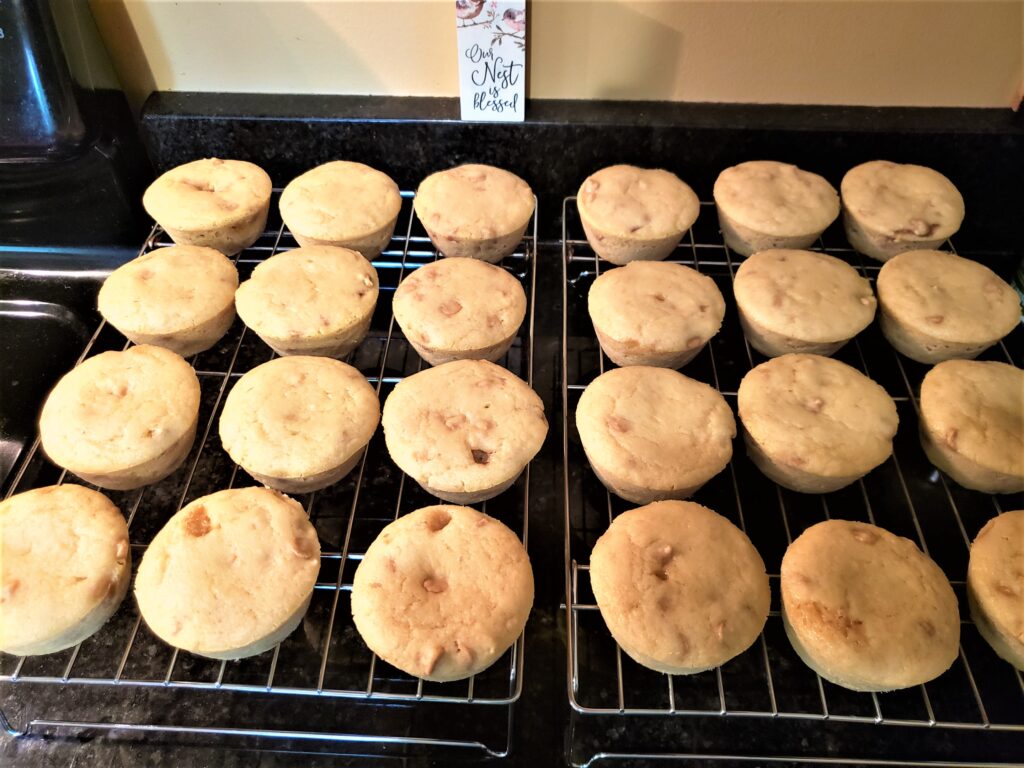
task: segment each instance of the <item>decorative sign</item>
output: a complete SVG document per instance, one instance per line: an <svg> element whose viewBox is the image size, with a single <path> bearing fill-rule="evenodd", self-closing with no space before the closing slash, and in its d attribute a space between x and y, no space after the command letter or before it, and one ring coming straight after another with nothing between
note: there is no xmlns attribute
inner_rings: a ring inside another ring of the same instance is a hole
<svg viewBox="0 0 1024 768"><path fill-rule="evenodd" d="M506 121L523 121L525 109L526 2L521 0L455 0L459 56L461 115L463 120Z"/></svg>

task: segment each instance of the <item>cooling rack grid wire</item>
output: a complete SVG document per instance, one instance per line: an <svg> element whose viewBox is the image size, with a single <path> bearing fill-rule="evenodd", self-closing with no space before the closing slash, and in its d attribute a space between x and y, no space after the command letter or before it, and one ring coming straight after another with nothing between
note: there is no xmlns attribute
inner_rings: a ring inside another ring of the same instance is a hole
<svg viewBox="0 0 1024 768"><path fill-rule="evenodd" d="M1003 510L1024 507L1022 495L992 496L961 489L930 466L917 441L917 393L927 367L897 355L874 324L834 356L878 381L896 401L900 423L893 457L862 480L840 491L820 496L792 493L767 480L748 459L738 438L730 465L696 494L695 500L723 514L747 533L767 564L773 595L772 611L764 631L750 649L716 670L688 677L655 673L631 661L612 639L600 615L590 587L588 558L595 542L616 515L633 506L606 491L589 467L575 427L575 408L586 385L613 364L601 353L587 310L587 292L600 272L614 267L597 259L583 235L574 197L563 202L563 359L562 374L568 699L580 722L605 716L660 718L776 721L833 722L864 725L863 738L881 738L877 726L1017 732L1024 756L1024 678L986 645L969 619L964 589L969 543L988 519ZM950 671L926 685L888 694L853 693L823 680L800 661L786 639L778 609L779 567L786 546L809 526L831 517L872 522L917 542L946 571L960 600L963 629L959 656ZM745 372L766 359L748 345L740 328L730 286L741 259L721 242L713 203L704 202L698 221L669 259L713 277L729 307L722 330L682 372L720 390L735 413L737 388ZM849 262L873 283L880 266L849 249L836 227L814 246ZM1021 365L1024 329L1020 328L981 357ZM617 749L572 756L574 765L631 755ZM681 751L676 757L699 757Z"/></svg>
<svg viewBox="0 0 1024 768"><path fill-rule="evenodd" d="M501 722L501 738L475 738L472 725L462 728L458 737L414 736L402 727L395 733L337 733L305 730L302 725L280 729L212 726L201 722L182 726L166 723L108 723L99 711L90 723L37 719L19 731L4 717L1 725L11 734L85 727L325 740L361 745L395 744L465 748L497 755L508 753L513 705L522 691L523 636L489 669L462 682L434 683L411 677L371 654L354 630L348 601L354 572L366 548L387 523L416 508L439 502L399 471L389 457L379 428L355 470L340 483L318 492L299 496L322 542L321 565L309 611L298 629L270 652L232 663L210 660L172 649L150 634L130 595L99 633L66 652L38 657L0 656L0 685L15 685L20 691L35 685L170 689L324 699L343 709L350 702L421 707L447 705L478 711L478 718ZM190 359L201 383L200 427L195 444L183 467L161 483L134 491L107 493L128 518L134 567L138 564L149 541L172 514L194 499L223 488L257 484L229 460L220 445L216 423L226 394L241 375L276 355L238 319L217 346ZM380 278L380 295L368 336L346 361L365 374L383 403L395 384L426 366L402 335L391 312L391 298L402 277L439 257L413 211L411 192L404 192L398 228L387 249L373 262ZM499 264L522 284L528 297L527 319L501 364L532 385L537 212L519 248ZM528 543L529 467L510 490L477 507L505 523ZM15 472L6 494L78 479L48 462L36 441ZM276 221L255 244L235 257L242 281L264 259L298 246L283 224ZM102 322L78 362L106 350L127 348L125 338ZM154 227L139 254L173 244L159 227ZM451 720L452 709L441 707Z"/></svg>

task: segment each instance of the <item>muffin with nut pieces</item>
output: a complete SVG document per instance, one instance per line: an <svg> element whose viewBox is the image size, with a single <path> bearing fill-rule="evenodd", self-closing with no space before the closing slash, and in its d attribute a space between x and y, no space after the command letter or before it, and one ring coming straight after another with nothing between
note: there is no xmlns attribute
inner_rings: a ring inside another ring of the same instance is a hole
<svg viewBox="0 0 1024 768"><path fill-rule="evenodd" d="M525 318L527 302L525 292L517 279L501 267L476 259L451 257L421 266L402 281L395 292L392 305L395 319L408 340L423 359L433 365L460 359L483 359L496 363L510 348Z"/></svg>
<svg viewBox="0 0 1024 768"><path fill-rule="evenodd" d="M590 560L590 580L599 610L615 640L630 657L643 666L668 674L694 674L717 667L746 650L757 638L765 624L770 606L769 582L762 559L745 534L725 518L694 502L660 501L619 514L595 545Z"/></svg>
<svg viewBox="0 0 1024 768"><path fill-rule="evenodd" d="M84 487L68 483L18 493L0 502L0 651L16 655L50 654L76 645L95 633L117 610L127 591L132 571L127 522L118 508L103 494Z"/></svg>
<svg viewBox="0 0 1024 768"><path fill-rule="evenodd" d="M368 260L376 258L391 239L401 207L401 197L397 184L386 174L362 163L341 160L325 163L304 173L291 181L282 192L279 204L283 221L300 246L326 245L344 247L358 252Z"/></svg>
<svg viewBox="0 0 1024 768"><path fill-rule="evenodd" d="M419 184L414 201L415 211L434 245L443 256L474 258L495 264L513 252L522 240L535 206L533 192L525 181L507 170L480 164L467 164L431 174Z"/></svg>
<svg viewBox="0 0 1024 768"><path fill-rule="evenodd" d="M713 279L683 265L660 262L636 261L619 268L605 271L595 280L588 294L588 310L602 350L619 366L639 365L678 368L692 360L719 330L725 313L725 301Z"/></svg>
<svg viewBox="0 0 1024 768"><path fill-rule="evenodd" d="M351 609L355 627L370 649L390 664L414 676L433 681L449 681L467 678L490 667L521 635L533 603L534 583L529 557L518 537L499 521L473 509L461 506L439 505L418 509L388 524L368 548L353 578Z"/></svg>
<svg viewBox="0 0 1024 768"><path fill-rule="evenodd" d="M270 177L255 164L243 161L209 158L194 161L176 167L159 176L147 189L143 197L143 207L177 244L211 247L229 256L253 244L264 230L269 210L272 185Z"/></svg>
<svg viewBox="0 0 1024 768"><path fill-rule="evenodd" d="M951 181L939 172L923 166L879 160L861 164L847 172L841 183L841 198L844 224L848 241L859 253L884 262L903 251L936 248L958 231L965 214L964 199Z"/></svg>
<svg viewBox="0 0 1024 768"><path fill-rule="evenodd" d="M261 263L254 269L251 278L240 285L236 294L236 308L243 322L280 355L318 355L330 357L343 357L355 349L368 332L379 292L378 276L373 266L356 251L332 246L309 246L279 253Z"/></svg>
<svg viewBox="0 0 1024 768"><path fill-rule="evenodd" d="M104 282L99 292L98 307L105 320L136 344L151 344L163 347L187 357L208 349L224 336L235 317L235 292L238 286L238 274L234 264L220 252L211 248L187 245L156 249L120 266Z"/></svg>
<svg viewBox="0 0 1024 768"><path fill-rule="evenodd" d="M88 359L63 376L49 394L43 406L39 423L41 446L51 460L88 482L107 489L129 490L163 480L183 463L193 444L198 422L200 387L195 371L181 356L160 347L141 344L120 352L104 352Z"/></svg>
<svg viewBox="0 0 1024 768"><path fill-rule="evenodd" d="M738 393L738 409L749 457L767 477L786 488L803 493L823 493L837 490L857 480L888 459L892 452L899 419L894 401L881 386L865 375L840 361L818 355L786 354L756 366L741 381Z"/></svg>
<svg viewBox="0 0 1024 768"><path fill-rule="evenodd" d="M577 194L577 205L587 240L598 256L619 266L635 260L663 260L670 254L698 217L700 206L697 196L689 186L668 170L650 169L627 165L615 165L599 170L584 181Z"/></svg>
<svg viewBox="0 0 1024 768"><path fill-rule="evenodd" d="M773 161L748 161L726 169L716 179L713 194L724 239L729 248L745 256L764 250L777 248L803 249L811 246L840 214L839 194L824 177L803 170L794 165Z"/></svg>
<svg viewBox="0 0 1024 768"><path fill-rule="evenodd" d="M870 692L891 691L926 683L948 670L958 656L960 629L958 602L949 582L939 567L911 541L868 523L834 519L811 526L790 545L782 559L780 584L783 622L787 636L801 659L825 679L850 690Z"/></svg>

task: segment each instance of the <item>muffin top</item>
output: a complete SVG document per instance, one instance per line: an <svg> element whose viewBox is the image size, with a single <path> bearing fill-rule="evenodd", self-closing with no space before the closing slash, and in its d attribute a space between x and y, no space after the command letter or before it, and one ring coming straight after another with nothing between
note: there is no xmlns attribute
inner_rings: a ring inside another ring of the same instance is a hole
<svg viewBox="0 0 1024 768"><path fill-rule="evenodd" d="M948 238L958 230L965 214L963 199L956 187L943 175L927 167L879 160L860 164L846 173L841 184L842 204L861 225L897 242L930 241Z"/></svg>
<svg viewBox="0 0 1024 768"><path fill-rule="evenodd" d="M410 674L432 680L463 679L491 665L521 634L533 602L533 576L529 558L519 538L501 522L465 506L439 505L417 509L388 524L367 550L354 575L351 604L354 623L367 645L385 660Z"/></svg>
<svg viewBox="0 0 1024 768"><path fill-rule="evenodd" d="M645 366L632 366L608 370L587 386L577 406L576 421L582 443L593 463L610 466L630 483L651 490L669 492L702 483L725 467L732 455L732 439L737 432L733 413L720 393L711 387L672 370Z"/></svg>
<svg viewBox="0 0 1024 768"><path fill-rule="evenodd" d="M398 216L402 204L398 186L388 175L361 163L339 160L320 165L293 179L283 190L279 203L282 218L290 230L305 236L323 240L355 240L372 234L389 224Z"/></svg>
<svg viewBox="0 0 1024 768"><path fill-rule="evenodd" d="M134 588L140 611L152 631L171 645L201 654L222 654L251 644L277 630L300 608L313 588L321 565L319 540L300 503L269 489L252 487L226 490L196 499L172 517L150 543L139 566Z"/></svg>
<svg viewBox="0 0 1024 768"><path fill-rule="evenodd" d="M373 266L355 250L333 246L309 246L279 253L256 266L250 279L240 285L236 294L236 308L244 323L262 336L280 339L292 339L329 337L348 329L372 312L378 297L378 276Z"/></svg>
<svg viewBox="0 0 1024 768"><path fill-rule="evenodd" d="M838 193L822 176L802 170L794 165L772 161L749 161L726 169L716 179L713 194L715 202L721 212L740 225L759 232L779 237L793 237L821 232L831 224L839 214L840 206Z"/></svg>
<svg viewBox="0 0 1024 768"><path fill-rule="evenodd" d="M515 277L500 267L476 259L455 257L442 259L418 268L401 282L393 296L393 309L396 320L405 334L431 349L457 351L479 350L494 345L515 334L525 318L526 298L524 290Z"/></svg>
<svg viewBox="0 0 1024 768"><path fill-rule="evenodd" d="M652 240L678 236L687 231L697 218L700 206L698 198L691 188L672 173L661 169L648 169L627 165L615 165L600 170L588 177L580 187L577 197L579 212L582 218L608 235L638 240Z"/></svg>
<svg viewBox="0 0 1024 768"><path fill-rule="evenodd" d="M1018 649L1018 653L1024 654L1024 510L1005 512L990 520L979 532L971 547L967 579L972 596L980 605L986 618L1000 634L1007 636Z"/></svg>
<svg viewBox="0 0 1024 768"><path fill-rule="evenodd" d="M422 485L450 493L471 493L496 486L517 475L540 449L548 429L541 399L526 383L502 367L483 360L457 360L419 372L399 382L385 402L382 419L388 451L397 465Z"/></svg>
<svg viewBox="0 0 1024 768"><path fill-rule="evenodd" d="M660 501L619 514L596 543L590 559L590 580L598 606L614 637L628 654L643 665L665 672L692 671L713 668L742 652L756 639L767 619L770 603L769 582L762 559L745 534L725 518L696 503L681 501Z"/></svg>
<svg viewBox="0 0 1024 768"><path fill-rule="evenodd" d="M98 300L99 312L116 328L134 333L171 334L186 331L215 317L233 304L238 282L238 273L232 261L215 249L200 246L178 245L154 250L126 263L111 273L100 289Z"/></svg>
<svg viewBox="0 0 1024 768"><path fill-rule="evenodd" d="M222 446L234 461L247 469L275 478L299 478L329 471L341 464L370 440L379 422L380 408L375 391L363 375L353 367L331 358L309 356L290 356L275 359L254 368L242 376L227 395L219 424Z"/></svg>
<svg viewBox="0 0 1024 768"><path fill-rule="evenodd" d="M826 677L848 687L863 690L890 690L926 682L948 669L958 654L960 624L957 600L942 570L911 541L869 524L843 520L828 520L810 527L789 546L781 564L781 595L786 618L803 646L816 659Z"/></svg>
<svg viewBox="0 0 1024 768"><path fill-rule="evenodd" d="M414 201L416 214L432 234L455 239L489 239L507 235L518 230L528 222L535 205L532 190L525 181L509 171L487 165L467 164L431 174L419 184Z"/></svg>
<svg viewBox="0 0 1024 768"><path fill-rule="evenodd" d="M257 165L243 161L212 158L193 161L174 168L161 175L148 187L143 197L143 205L148 214L164 227L189 231L232 226L249 218L268 204L272 189L271 178Z"/></svg>
<svg viewBox="0 0 1024 768"><path fill-rule="evenodd" d="M920 387L920 405L922 425L935 439L962 456L984 467L1019 477L1024 477L1024 371L1008 364L991 361L949 360L935 365L925 376Z"/></svg>
<svg viewBox="0 0 1024 768"><path fill-rule="evenodd" d="M738 411L742 422L749 435L775 462L817 475L840 476L866 473L886 460L892 454L892 441L897 431L898 417L895 403L881 386L852 367L831 358L809 354L785 354L756 366L743 377L738 392Z"/></svg>
<svg viewBox="0 0 1024 768"><path fill-rule="evenodd" d="M104 352L86 360L63 376L48 396L40 415L40 435L43 449L54 462L75 472L98 474L139 465L158 458L171 449L196 423L201 389L195 372L181 356L162 348L150 345L139 345L120 352Z"/></svg>
<svg viewBox="0 0 1024 768"><path fill-rule="evenodd" d="M103 494L78 485L66 484L35 489L12 496L0 504L0 650L30 646L61 635L79 624L105 600L122 579L129 559L128 527L120 510Z"/></svg>
<svg viewBox="0 0 1024 768"><path fill-rule="evenodd" d="M850 339L869 325L875 316L876 300L869 281L844 261L821 253L802 250L775 249L758 252L745 259L737 270L733 286L737 303L745 315L769 331L802 341L824 343Z"/></svg>
<svg viewBox="0 0 1024 768"><path fill-rule="evenodd" d="M665 262L635 261L622 267L605 271L595 280L588 294L588 310L596 329L619 344L635 342L638 347L660 351L670 351L698 347L718 332L725 314L725 302L713 279L685 266Z"/></svg>
<svg viewBox="0 0 1024 768"><path fill-rule="evenodd" d="M884 264L877 278L878 295L884 310L899 322L935 338L956 343L990 343L1008 334L1020 320L1020 300L1013 288L982 264L945 251L917 250L898 254Z"/></svg>

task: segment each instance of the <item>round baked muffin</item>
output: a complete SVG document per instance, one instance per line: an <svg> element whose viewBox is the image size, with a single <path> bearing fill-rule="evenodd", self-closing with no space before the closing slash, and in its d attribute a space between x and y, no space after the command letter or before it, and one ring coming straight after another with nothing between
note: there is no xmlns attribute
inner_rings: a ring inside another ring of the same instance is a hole
<svg viewBox="0 0 1024 768"><path fill-rule="evenodd" d="M659 169L648 169L627 165L615 165L599 170L584 181L577 194L577 206L588 242L598 256L615 264L624 264L636 260L663 260L670 254L698 217L700 207L699 200L691 188L672 173Z"/></svg>
<svg viewBox="0 0 1024 768"><path fill-rule="evenodd" d="M300 503L267 488L228 489L197 499L173 516L154 538L144 554L137 573L134 590L142 617L153 633L172 646L205 657L231 660L257 655L274 647L297 627L307 609L319 571L320 542Z"/></svg>
<svg viewBox="0 0 1024 768"><path fill-rule="evenodd" d="M831 358L804 354L787 354L758 365L745 375L738 390L738 409L749 457L770 480L792 490L807 493L831 492L850 484L884 462L892 454L898 419L895 403L881 386L852 367Z"/></svg>
<svg viewBox="0 0 1024 768"><path fill-rule="evenodd" d="M143 197L143 207L177 244L211 247L227 255L239 252L256 241L265 228L272 189L271 179L261 168L249 162L212 158L193 161L174 168L161 175L148 187Z"/></svg>
<svg viewBox="0 0 1024 768"><path fill-rule="evenodd" d="M720 666L750 647L763 629L770 607L769 582L762 559L745 534L725 518L694 502L663 501L627 511L617 517L596 543L590 558L590 579L597 605L613 637L629 656L643 666L669 674L694 674Z"/></svg>
<svg viewBox="0 0 1024 768"><path fill-rule="evenodd" d="M373 266L355 250L331 246L310 246L278 253L260 264L253 270L251 278L240 285L235 298L237 311L244 323L275 351L282 355L316 355L341 358L350 353L365 337L369 329L379 293L378 276Z"/></svg>
<svg viewBox="0 0 1024 768"><path fill-rule="evenodd" d="M847 238L855 250L883 262L903 251L936 248L958 231L965 214L964 201L958 190L945 176L927 167L879 160L859 165L847 172L841 183L842 211Z"/></svg>
<svg viewBox="0 0 1024 768"><path fill-rule="evenodd" d="M401 198L398 186L389 176L362 163L347 161L333 161L316 167L292 180L283 190L279 203L282 219L300 246L326 245L343 247L359 252L368 260L376 258L391 239L401 207Z"/></svg>
<svg viewBox="0 0 1024 768"><path fill-rule="evenodd" d="M154 344L187 357L208 349L224 336L235 317L234 295L238 285L238 274L234 264L218 250L197 246L172 246L151 251L119 267L104 282L99 292L98 307L102 316L126 337L137 344Z"/></svg>
<svg viewBox="0 0 1024 768"><path fill-rule="evenodd" d="M548 428L541 399L526 383L505 369L484 360L458 360L416 373L398 383L384 404L382 422L388 451L396 465L430 493L444 500L457 503L475 503L495 496L511 486L541 447Z"/></svg>
<svg viewBox="0 0 1024 768"><path fill-rule="evenodd" d="M989 493L1024 493L1024 370L1000 362L951 360L936 365L925 376L920 387L920 438L924 451L932 463L964 487Z"/></svg>
<svg viewBox="0 0 1024 768"><path fill-rule="evenodd" d="M219 430L223 448L236 463L264 485L289 493L304 493L320 489L339 481L354 468L379 423L380 406L374 389L358 370L342 362L324 357L293 356L271 360L254 368L242 376L228 394L220 417Z"/></svg>
<svg viewBox="0 0 1024 768"><path fill-rule="evenodd" d="M876 692L906 688L930 681L946 671L958 656L960 623L956 596L941 569L911 541L869 524L842 520L828 520L810 527L789 546L782 561L780 582L783 624L787 635L800 658L823 678L850 690Z"/></svg>
<svg viewBox="0 0 1024 768"><path fill-rule="evenodd" d="M595 474L610 491L627 500L639 504L668 499L682 499L692 495L706 482L725 468L732 455L732 440L736 433L735 417L723 397L714 388L669 369L639 366L608 370L587 386L576 408L576 423L584 450Z"/></svg>
<svg viewBox="0 0 1024 768"><path fill-rule="evenodd" d="M119 510L101 493L79 486L68 484L29 490L0 502L0 651L16 655L48 654L77 645L97 631L115 612L127 592L131 570L127 523Z"/></svg>
<svg viewBox="0 0 1024 768"><path fill-rule="evenodd" d="M354 575L350 606L356 628L368 647L385 661L411 675L435 682L465 679L491 666L521 635L533 604L534 582L528 554L517 536L501 522L468 507L442 505L420 508L388 524L368 548Z"/></svg>
<svg viewBox="0 0 1024 768"><path fill-rule="evenodd" d="M778 249L758 252L743 261L736 273L733 285L741 325L750 345L769 358L795 351L830 356L870 324L875 315L876 301L869 281L844 261L821 253L799 250Z"/></svg>
<svg viewBox="0 0 1024 768"><path fill-rule="evenodd" d="M602 273L594 282L588 294L588 310L602 349L611 360L621 366L644 365L678 369L693 359L719 330L725 313L725 301L713 279L683 265L658 262L638 261Z"/></svg>
<svg viewBox="0 0 1024 768"><path fill-rule="evenodd" d="M513 252L522 240L535 207L533 192L525 181L508 171L487 165L467 164L432 174L420 183L414 199L415 211L434 245L443 256L473 258L495 263Z"/></svg>
<svg viewBox="0 0 1024 768"><path fill-rule="evenodd" d="M107 489L128 490L154 483L168 476L182 464L193 445L198 421L200 386L195 372L182 357L161 347L141 344L120 352L104 352L86 360L63 376L49 394L41 412L39 428L42 448L54 463L76 474L85 481Z"/></svg>
<svg viewBox="0 0 1024 768"><path fill-rule="evenodd" d="M433 365L460 359L483 359L495 362L507 353L526 315L526 295L518 280L504 269L477 259L452 257L421 266L402 281L395 292L392 305L395 319L410 343L422 358Z"/></svg>
<svg viewBox="0 0 1024 768"><path fill-rule="evenodd" d="M920 250L901 253L882 266L877 279L881 330L895 349L914 360L931 364L954 358L972 359L1010 333L1021 319L1021 303L1016 291L983 264L947 252Z"/></svg>
<svg viewBox="0 0 1024 768"><path fill-rule="evenodd" d="M748 161L726 169L716 179L713 194L724 239L729 248L746 257L758 251L776 248L803 249L813 244L839 215L840 205L838 193L824 177L802 170L794 165L773 161Z"/></svg>
<svg viewBox="0 0 1024 768"><path fill-rule="evenodd" d="M971 615L980 633L999 656L1018 669L1024 670L1024 509L1004 513L989 521L978 534L971 547L967 579L967 594Z"/></svg>

